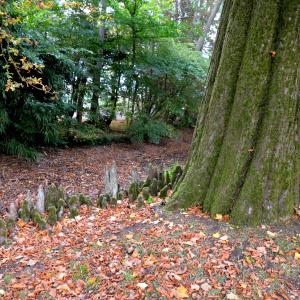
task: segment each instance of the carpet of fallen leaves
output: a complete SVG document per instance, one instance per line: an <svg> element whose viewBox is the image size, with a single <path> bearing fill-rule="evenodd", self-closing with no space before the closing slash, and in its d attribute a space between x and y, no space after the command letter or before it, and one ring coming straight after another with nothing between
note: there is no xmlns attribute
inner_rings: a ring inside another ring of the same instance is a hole
<svg viewBox="0 0 300 300"><path fill-rule="evenodd" d="M124 187L129 183L131 171L135 168L142 177L146 175L147 168L149 163L159 166L165 167L175 162L185 163L191 143L193 129L186 129L180 132L177 139L164 139L161 145L156 145L144 143L134 144L115 144L103 146L73 148L65 149L44 149L42 157L38 161L34 162L15 157L0 155L0 212L8 208L11 201L15 201L18 198L23 199L29 189L32 193L36 193L39 184L45 183L46 179L50 183L55 183L64 187L67 193L83 193L94 198L103 187L104 169L106 164L115 160L116 162L120 186Z"/></svg>
<svg viewBox="0 0 300 300"><path fill-rule="evenodd" d="M300 250L299 219L287 227L276 227L262 226L258 228L238 228L222 221L213 220L196 208L187 211L169 212L159 205L159 199L141 209L129 204L126 199L116 207L103 210L92 208L82 207L80 216L73 219L65 218L52 227L40 232L33 224L18 221L14 232L11 236L11 243L0 249L0 298L7 299L262 299L266 300L277 299L300 299L300 261L297 256Z"/></svg>

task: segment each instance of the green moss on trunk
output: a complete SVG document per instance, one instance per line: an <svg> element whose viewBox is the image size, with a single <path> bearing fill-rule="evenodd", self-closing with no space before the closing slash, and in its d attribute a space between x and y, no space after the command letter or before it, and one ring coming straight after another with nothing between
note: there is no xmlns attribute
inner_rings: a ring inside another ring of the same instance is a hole
<svg viewBox="0 0 300 300"><path fill-rule="evenodd" d="M208 103L205 119L201 125L199 123L196 130L199 130L198 137L198 144L194 148L191 160L185 174L178 188L174 193L174 197L180 199L184 199L183 206L188 206L193 203L203 203L210 184L221 148L231 110L236 88L236 84L243 57L252 9L252 1L235 1L230 8L229 16L223 43L220 60L216 76L211 93L209 100L205 99Z"/></svg>
<svg viewBox="0 0 300 300"><path fill-rule="evenodd" d="M300 4L298 0L264 1L244 1L240 0L232 1L226 0L225 2L205 100L200 110L191 153L183 175L175 188L170 206L187 207L194 203L201 204L213 215L217 213L230 214L233 222L239 224L258 224L264 222L270 223L285 219L292 214L294 205L299 205L300 160L299 145L299 54L300 50L299 33Z"/></svg>

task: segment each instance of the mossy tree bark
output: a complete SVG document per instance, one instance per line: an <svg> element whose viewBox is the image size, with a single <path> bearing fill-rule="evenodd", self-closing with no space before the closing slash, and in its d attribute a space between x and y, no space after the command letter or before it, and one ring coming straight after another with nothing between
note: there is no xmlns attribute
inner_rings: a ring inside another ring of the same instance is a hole
<svg viewBox="0 0 300 300"><path fill-rule="evenodd" d="M300 174L299 131L299 87L300 71L299 66L300 40L299 36L300 20L300 0L225 0L219 31L212 59L205 99L200 108L197 126L195 130L191 153L183 175L175 189L170 206L187 207L194 204L201 204L205 210L213 214L229 214L235 224L249 224L270 223L286 219L292 214L295 205L299 205L299 178Z"/></svg>

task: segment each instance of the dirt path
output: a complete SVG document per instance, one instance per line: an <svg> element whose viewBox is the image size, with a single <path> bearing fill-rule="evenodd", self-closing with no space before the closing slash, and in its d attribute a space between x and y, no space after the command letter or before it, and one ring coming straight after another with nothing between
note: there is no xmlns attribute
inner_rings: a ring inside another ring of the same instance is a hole
<svg viewBox="0 0 300 300"><path fill-rule="evenodd" d="M38 185L45 182L46 179L49 183L54 182L64 187L68 193L79 192L95 197L103 187L103 178L105 165L115 159L117 165L119 181L123 188L128 182L132 169L136 168L141 177L145 175L148 164L151 163L155 165L166 166L176 162L184 163L187 157L192 137L192 130L185 130L180 133L178 138L173 140L164 140L161 145L144 144L114 144L105 146L87 147L63 149L45 149L43 157L38 162L32 162L14 157L5 156L0 154L0 212L9 206L10 202L15 200L18 196L22 197L29 189L34 193L37 189Z"/></svg>

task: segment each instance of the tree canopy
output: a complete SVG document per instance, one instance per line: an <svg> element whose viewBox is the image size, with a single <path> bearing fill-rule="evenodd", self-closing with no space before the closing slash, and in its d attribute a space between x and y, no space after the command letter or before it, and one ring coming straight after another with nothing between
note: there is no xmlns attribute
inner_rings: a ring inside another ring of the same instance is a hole
<svg viewBox="0 0 300 300"><path fill-rule="evenodd" d="M1 47L0 66L1 70L0 83L2 97L0 101L1 135L0 149L5 152L34 158L37 154L37 149L43 145L62 145L68 143L69 130L77 121L80 125L83 120L102 130L107 130L116 113L120 113L130 121L133 126L131 131L135 139L147 138L147 134L140 133L135 125L140 119L144 123L155 121L158 125L159 136L168 135L170 131L163 123L173 126L189 126L194 124L199 103L204 92L209 57L195 50L195 40L191 31L195 31L194 37L199 34L199 28L191 28L189 20L177 19L175 2L168 0L152 1L140 0L38 1L29 0L11 1L1 1L0 30Z"/></svg>

